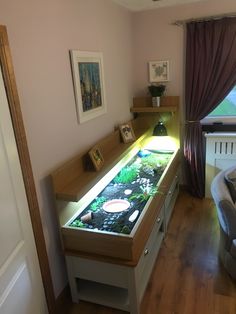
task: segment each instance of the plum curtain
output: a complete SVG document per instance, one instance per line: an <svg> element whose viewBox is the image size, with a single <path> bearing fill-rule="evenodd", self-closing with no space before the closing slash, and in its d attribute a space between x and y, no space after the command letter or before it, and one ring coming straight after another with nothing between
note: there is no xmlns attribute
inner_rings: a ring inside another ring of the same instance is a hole
<svg viewBox="0 0 236 314"><path fill-rule="evenodd" d="M227 95L236 83L236 17L221 18L222 19L199 22L191 22L186 24L186 58L185 89L185 115L186 121L185 128L184 151L186 178L191 194L200 198L204 198L205 188L205 149L203 143L202 127L199 121L209 114Z"/></svg>

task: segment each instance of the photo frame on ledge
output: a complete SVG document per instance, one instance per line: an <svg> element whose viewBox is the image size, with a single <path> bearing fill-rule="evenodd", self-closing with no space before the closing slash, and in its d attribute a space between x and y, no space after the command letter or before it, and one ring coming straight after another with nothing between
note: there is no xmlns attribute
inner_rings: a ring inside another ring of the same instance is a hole
<svg viewBox="0 0 236 314"><path fill-rule="evenodd" d="M94 166L96 171L99 171L102 167L104 163L104 159L98 146L94 146L89 152L89 155L92 162Z"/></svg>
<svg viewBox="0 0 236 314"><path fill-rule="evenodd" d="M169 61L151 61L147 64L149 64L149 81L152 82L165 82L169 81Z"/></svg>
<svg viewBox="0 0 236 314"><path fill-rule="evenodd" d="M75 50L70 50L70 56L75 97L78 122L82 123L95 118L106 113L107 110L106 105L105 89L104 80L103 57L102 52L91 52Z"/></svg>
<svg viewBox="0 0 236 314"><path fill-rule="evenodd" d="M131 123L128 122L120 125L119 124L120 134L121 132L122 139L124 143L127 143L135 141L136 138L132 127Z"/></svg>

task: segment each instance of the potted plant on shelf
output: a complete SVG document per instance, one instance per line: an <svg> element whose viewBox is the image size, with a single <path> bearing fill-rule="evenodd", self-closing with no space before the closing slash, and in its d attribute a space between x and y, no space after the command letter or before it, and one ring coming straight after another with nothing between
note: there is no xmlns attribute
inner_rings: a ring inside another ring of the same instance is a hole
<svg viewBox="0 0 236 314"><path fill-rule="evenodd" d="M165 92L166 86L162 84L156 85L153 84L148 86L148 89L152 97L152 105L154 106L158 106L159 108L160 104L160 97L163 96L164 92Z"/></svg>

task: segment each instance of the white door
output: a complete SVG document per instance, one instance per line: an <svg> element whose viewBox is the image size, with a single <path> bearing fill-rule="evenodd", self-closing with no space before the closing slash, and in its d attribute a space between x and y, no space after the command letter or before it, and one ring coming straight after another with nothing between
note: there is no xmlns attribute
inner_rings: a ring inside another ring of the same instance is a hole
<svg viewBox="0 0 236 314"><path fill-rule="evenodd" d="M48 313L44 292L35 245L24 186L18 154L7 100L2 75L0 67L0 314L43 314Z"/></svg>

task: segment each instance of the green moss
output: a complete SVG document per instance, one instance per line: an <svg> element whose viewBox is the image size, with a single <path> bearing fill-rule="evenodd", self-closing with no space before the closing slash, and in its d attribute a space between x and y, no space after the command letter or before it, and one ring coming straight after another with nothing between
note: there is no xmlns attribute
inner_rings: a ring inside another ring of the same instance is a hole
<svg viewBox="0 0 236 314"><path fill-rule="evenodd" d="M156 168L159 162L159 158L156 155L152 154L150 155L149 155L145 157L142 158L142 165L146 167L150 167L154 169Z"/></svg>

